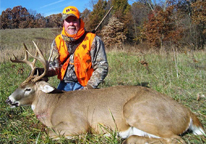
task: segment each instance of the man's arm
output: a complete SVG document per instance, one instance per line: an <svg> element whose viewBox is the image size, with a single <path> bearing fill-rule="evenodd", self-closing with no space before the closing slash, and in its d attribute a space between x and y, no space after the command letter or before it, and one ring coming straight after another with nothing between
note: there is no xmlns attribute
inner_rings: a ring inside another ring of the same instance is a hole
<svg viewBox="0 0 206 144"><path fill-rule="evenodd" d="M97 36L96 36L93 41L91 49L91 54L92 66L94 70L94 71L86 87L91 88L97 88L98 85L104 80L107 75L108 71L108 64L105 49L103 41Z"/></svg>

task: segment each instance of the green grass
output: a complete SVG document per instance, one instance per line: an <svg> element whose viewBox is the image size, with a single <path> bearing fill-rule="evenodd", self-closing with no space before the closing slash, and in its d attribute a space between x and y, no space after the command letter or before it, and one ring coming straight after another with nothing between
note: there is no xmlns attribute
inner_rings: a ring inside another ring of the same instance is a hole
<svg viewBox="0 0 206 144"><path fill-rule="evenodd" d="M118 85L146 85L155 90L170 96L190 109L196 114L204 126L206 125L206 97L203 97L197 100L197 96L206 95L206 51L194 51L196 52L189 51L186 53L173 52L165 53L159 53L152 51L145 52L143 53L136 50L128 50L126 46L125 49L121 51L114 50L107 51L109 66L109 72L103 84L99 86L100 88ZM13 64L6 59L1 61L0 70L0 82L1 80L0 90L0 143L121 143L122 139L116 138L116 132L111 132L112 137L108 138L101 135L95 135L87 134L76 137L76 140L67 140L63 138L57 141L53 141L49 139L45 131L47 128L44 126L37 120L30 107L19 107L15 109L11 109L5 102L6 98L17 88L20 83L24 81L30 71L29 67L23 64ZM16 54L20 56L23 54L22 42L27 43L32 50L33 47L31 42L33 38L25 36L27 39L22 38L16 39L12 36L15 41L12 41L8 38L2 38L5 40L1 44L1 53L8 52ZM39 36L37 36L45 39L44 44L40 39L36 39L40 49L44 49L44 54L49 52L50 45L54 36L45 34L46 33L54 32L54 29L26 29L24 30L14 30L15 32L18 31L19 35L23 35L21 32L29 34L38 32ZM201 144L206 143L206 136L195 136L192 134L184 134L183 139L189 144ZM53 77L49 81L52 85L56 87L58 83L57 77ZM148 63L148 67L143 66L139 61L144 61ZM11 42L16 45L8 46ZM13 29L8 32L13 34ZM192 61L195 58L197 62ZM45 54L47 58L49 54Z"/></svg>

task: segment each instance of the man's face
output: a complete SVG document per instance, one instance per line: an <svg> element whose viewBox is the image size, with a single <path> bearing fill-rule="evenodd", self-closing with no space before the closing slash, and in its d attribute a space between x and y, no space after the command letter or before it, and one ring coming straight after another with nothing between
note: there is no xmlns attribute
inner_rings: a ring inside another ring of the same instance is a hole
<svg viewBox="0 0 206 144"><path fill-rule="evenodd" d="M77 33L80 27L80 22L78 18L77 20L77 18L73 16L69 16L66 20L65 18L63 25L65 29L68 34L72 35Z"/></svg>

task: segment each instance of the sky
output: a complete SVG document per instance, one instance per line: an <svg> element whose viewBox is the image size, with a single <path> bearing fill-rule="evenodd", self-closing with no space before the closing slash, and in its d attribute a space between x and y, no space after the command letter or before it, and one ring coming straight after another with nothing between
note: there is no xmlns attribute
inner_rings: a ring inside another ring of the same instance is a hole
<svg viewBox="0 0 206 144"><path fill-rule="evenodd" d="M39 13L44 16L50 16L48 15L54 14L61 13L65 7L70 6L75 6L80 10L78 11L83 12L86 8L90 10L92 10L91 0L0 0L0 16L2 12L8 8L14 9L12 8L16 6L21 6L26 8L29 12L32 11L38 13Z"/></svg>

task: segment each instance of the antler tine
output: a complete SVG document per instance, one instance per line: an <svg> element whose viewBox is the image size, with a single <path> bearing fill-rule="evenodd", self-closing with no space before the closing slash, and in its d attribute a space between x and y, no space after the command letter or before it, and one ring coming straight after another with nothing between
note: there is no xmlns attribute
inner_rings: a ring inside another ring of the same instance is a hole
<svg viewBox="0 0 206 144"><path fill-rule="evenodd" d="M36 55L34 56L27 51L29 55L38 60L43 64L44 71L41 75L34 78L33 81L35 82L39 80L45 76L48 70L48 64L44 57L42 53L39 49L35 42L33 41L32 41L34 44L36 48Z"/></svg>
<svg viewBox="0 0 206 144"><path fill-rule="evenodd" d="M33 75L34 71L36 67L35 68L36 59L35 59L31 62L29 61L29 64L32 70L31 75ZM26 45L24 44L26 43L23 43L26 53L25 51L26 56L25 54L25 60L27 60L28 62L28 49Z"/></svg>
<svg viewBox="0 0 206 144"><path fill-rule="evenodd" d="M26 48L25 52L25 56L23 60L16 59L18 58L13 54L14 60L10 58L10 61L14 63L25 63L29 65L31 67L32 71L35 69L35 65L34 67L35 62L32 62L28 61L28 52L25 44L24 43L25 50Z"/></svg>
<svg viewBox="0 0 206 144"><path fill-rule="evenodd" d="M28 49L26 45L25 44L24 42L23 44L25 49L28 54ZM35 64L36 63L36 59L34 59L32 63ZM36 51L35 55L36 57L38 53ZM28 55L27 53L27 57L28 59Z"/></svg>
<svg viewBox="0 0 206 144"><path fill-rule="evenodd" d="M35 72L35 67L36 69L35 64L37 59L33 58L35 59L31 62L30 63L32 71L31 71L30 75L33 76ZM32 55L28 52L28 49L26 45L24 44L26 43L23 43L26 53L26 54L25 58L28 59L28 54ZM36 52L35 55L36 56L39 54Z"/></svg>

